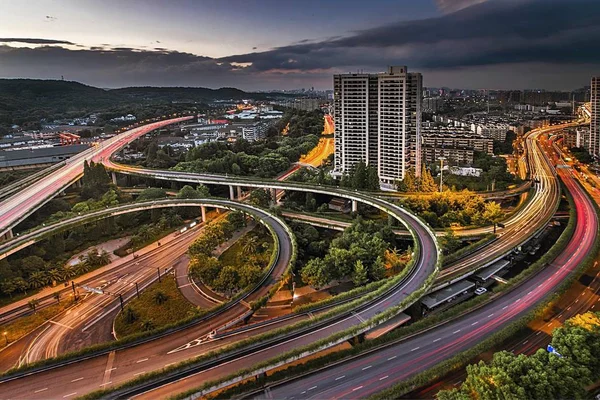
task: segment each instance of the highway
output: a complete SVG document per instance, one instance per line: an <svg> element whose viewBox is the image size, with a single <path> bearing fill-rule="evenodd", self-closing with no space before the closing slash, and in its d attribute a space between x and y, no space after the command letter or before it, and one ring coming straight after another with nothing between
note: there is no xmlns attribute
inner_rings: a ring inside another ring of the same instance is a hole
<svg viewBox="0 0 600 400"><path fill-rule="evenodd" d="M111 210L101 210L97 212L106 215L116 215L122 213L156 208L205 205L240 210L257 216L274 229L280 244L279 252L268 278L260 287L247 296L216 315L205 317L206 323L197 324L136 346L101 355L73 364L1 383L0 390L4 396L12 398L30 398L36 396L36 390L43 386L43 397L58 398L69 394L68 390L77 389L77 393L82 394L108 385L107 382L118 383L131 379L142 372L159 369L170 363L176 363L205 352L206 348L191 346L184 351L170 352L179 347L187 345L196 338L206 337L210 331L232 320L248 311L247 304L265 295L268 291L288 267L292 257L292 240L286 228L280 220L257 208L246 204L216 199L205 200L162 200L115 207ZM210 349L218 348L221 344L215 340ZM187 249L182 242L179 247ZM74 381L70 386L64 383ZM111 363L111 367L107 368L107 363ZM127 286L128 282L121 282Z"/></svg>
<svg viewBox="0 0 600 400"><path fill-rule="evenodd" d="M70 158L62 167L28 185L18 192L0 201L0 236L8 233L11 229L44 204L81 177L83 173L83 168L85 160L98 162L107 157L123 146L153 130L175 123L191 119L193 117L182 117L153 123L133 129L102 142L97 146L91 148Z"/></svg>
<svg viewBox="0 0 600 400"><path fill-rule="evenodd" d="M564 251L549 265L523 284L504 294L494 301L475 311L432 330L383 349L369 353L358 358L310 375L283 385L270 387L267 394L259 397L283 399L365 398L431 367L438 363L472 347L510 322L516 320L549 296L577 267L592 251L598 232L598 216L590 199L575 181L571 169L558 168L559 174L575 201L577 219L575 232Z"/></svg>

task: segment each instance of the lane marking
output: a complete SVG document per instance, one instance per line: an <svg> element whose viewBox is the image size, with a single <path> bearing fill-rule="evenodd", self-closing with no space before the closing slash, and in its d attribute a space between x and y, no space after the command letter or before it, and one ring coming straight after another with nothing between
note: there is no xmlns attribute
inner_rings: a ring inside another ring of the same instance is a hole
<svg viewBox="0 0 600 400"><path fill-rule="evenodd" d="M388 361L391 360L395 359L397 356L392 356L388 358Z"/></svg>
<svg viewBox="0 0 600 400"><path fill-rule="evenodd" d="M45 388L34 391L34 393L39 393L47 390L48 389L47 387Z"/></svg>
<svg viewBox="0 0 600 400"><path fill-rule="evenodd" d="M112 383L112 381L108 381L110 382L103 383L98 386L102 387L108 385Z"/></svg>
<svg viewBox="0 0 600 400"><path fill-rule="evenodd" d="M132 376L137 376L145 373L145 371L140 372L136 373Z"/></svg>
<svg viewBox="0 0 600 400"><path fill-rule="evenodd" d="M528 343L528 340L527 340L523 342L523 346L524 345Z"/></svg>
<svg viewBox="0 0 600 400"><path fill-rule="evenodd" d="M453 334L456 334L460 332L462 330L459 329L455 331L454 330Z"/></svg>
<svg viewBox="0 0 600 400"><path fill-rule="evenodd" d="M508 308L508 306L505 306L501 309L504 310Z"/></svg>
<svg viewBox="0 0 600 400"><path fill-rule="evenodd" d="M387 379L389 376L387 375L379 379L380 381L383 380Z"/></svg>
<svg viewBox="0 0 600 400"><path fill-rule="evenodd" d="M342 376L335 378L335 381L345 378L345 375L342 375Z"/></svg>
<svg viewBox="0 0 600 400"><path fill-rule="evenodd" d="M71 397L72 396L77 394L77 392L74 392L63 396L63 398Z"/></svg>
<svg viewBox="0 0 600 400"><path fill-rule="evenodd" d="M145 359L141 359L137 361L135 362L138 363L144 362L148 360L148 358L143 358Z"/></svg>
<svg viewBox="0 0 600 400"><path fill-rule="evenodd" d="M317 386L314 386L308 389L306 390L309 391L317 388Z"/></svg>
<svg viewBox="0 0 600 400"><path fill-rule="evenodd" d="M79 378L77 378L70 381L72 382L76 382L84 379L85 378L81 377Z"/></svg>
<svg viewBox="0 0 600 400"><path fill-rule="evenodd" d="M540 333L541 335L541 331L538 331L536 334L537 337Z"/></svg>
<svg viewBox="0 0 600 400"><path fill-rule="evenodd" d="M115 367L105 370L105 372L110 372L117 369L118 368Z"/></svg>
<svg viewBox="0 0 600 400"><path fill-rule="evenodd" d="M412 352L417 350L421 348L419 347L415 347L417 348L414 348L410 351Z"/></svg>
<svg viewBox="0 0 600 400"><path fill-rule="evenodd" d="M441 340L441 338L438 338L436 339L433 340L434 343Z"/></svg>
<svg viewBox="0 0 600 400"><path fill-rule="evenodd" d="M52 320L48 320L48 322L49 322L56 325L67 328L72 330L74 328L68 325L63 324Z"/></svg>
<svg viewBox="0 0 600 400"><path fill-rule="evenodd" d="M369 366L362 368L363 371L368 369L372 367L370 364Z"/></svg>
<svg viewBox="0 0 600 400"><path fill-rule="evenodd" d="M488 315L488 318L490 318L495 314L491 313L493 314Z"/></svg>
<svg viewBox="0 0 600 400"><path fill-rule="evenodd" d="M357 387L351 390L354 391L352 392L359 390L363 388L362 384L361 386Z"/></svg>

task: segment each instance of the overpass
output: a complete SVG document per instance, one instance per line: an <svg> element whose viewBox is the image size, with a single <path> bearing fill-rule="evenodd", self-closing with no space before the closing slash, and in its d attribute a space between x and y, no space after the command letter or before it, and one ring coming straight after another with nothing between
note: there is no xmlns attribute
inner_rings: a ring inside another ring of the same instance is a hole
<svg viewBox="0 0 600 400"><path fill-rule="evenodd" d="M31 181L25 186L18 186L21 190L11 195L0 202L0 236L12 237L12 228L21 222L66 188L80 179L83 174L83 168L85 160L98 162L111 155L117 150L136 139L154 130L167 125L189 120L194 117L183 117L156 122L133 129L109 139L90 149L80 153L68 160L62 165L45 176L40 175L37 180Z"/></svg>

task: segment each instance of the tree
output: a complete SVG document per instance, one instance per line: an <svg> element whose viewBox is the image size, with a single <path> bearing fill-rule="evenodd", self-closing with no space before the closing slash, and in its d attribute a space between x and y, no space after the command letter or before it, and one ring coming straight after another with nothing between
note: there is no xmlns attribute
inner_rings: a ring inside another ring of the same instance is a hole
<svg viewBox="0 0 600 400"><path fill-rule="evenodd" d="M429 170L425 166L425 164L422 164L422 169L420 178L418 178L418 190L421 192L429 192L429 193L437 191L437 186Z"/></svg>
<svg viewBox="0 0 600 400"><path fill-rule="evenodd" d="M53 293L53 298L58 302L56 303L60 303L60 299L61 295L59 291Z"/></svg>
<svg viewBox="0 0 600 400"><path fill-rule="evenodd" d="M185 185L177 194L176 198L189 199L198 199L208 197L210 194L207 187L203 185L199 185L197 189L195 189L189 185Z"/></svg>
<svg viewBox="0 0 600 400"><path fill-rule="evenodd" d="M352 276L352 280L355 286L361 286L365 285L368 281L367 270L364 266L362 262L363 261L357 260L355 264L354 269Z"/></svg>
<svg viewBox="0 0 600 400"><path fill-rule="evenodd" d="M139 201L144 201L164 198L168 196L165 190L161 188L147 188L142 191L139 195L137 199Z"/></svg>
<svg viewBox="0 0 600 400"><path fill-rule="evenodd" d="M410 168L405 173L404 177L397 185L397 189L402 192L415 192L418 190L417 183L414 171L414 169Z"/></svg>
<svg viewBox="0 0 600 400"><path fill-rule="evenodd" d="M34 298L29 301L28 302L28 307L34 311L35 313L36 311L36 309L40 302L39 299L35 298Z"/></svg>
<svg viewBox="0 0 600 400"><path fill-rule="evenodd" d="M246 238L243 244L242 248L242 252L245 256L249 256L256 253L257 249L259 245L258 241L258 237L254 235L251 236Z"/></svg>
<svg viewBox="0 0 600 400"><path fill-rule="evenodd" d="M251 192L248 201L251 204L258 206L264 207L268 207L271 200L272 200L269 191L261 189L256 189Z"/></svg>
<svg viewBox="0 0 600 400"><path fill-rule="evenodd" d="M227 220L229 223L235 230L240 229L246 226L246 220L245 216L242 212L236 211L232 212L230 212L227 216Z"/></svg>
<svg viewBox="0 0 600 400"><path fill-rule="evenodd" d="M168 296L162 291L159 290L154 293L153 298L154 302L158 305L162 305L163 304L168 300Z"/></svg>
<svg viewBox="0 0 600 400"><path fill-rule="evenodd" d="M380 190L380 182L378 172L376 167L370 165L370 166L367 167L367 172L365 189L369 190L374 191Z"/></svg>
<svg viewBox="0 0 600 400"><path fill-rule="evenodd" d="M240 268L239 273L239 288L246 288L257 283L262 276L262 269L258 265L252 264L245 264Z"/></svg>
<svg viewBox="0 0 600 400"><path fill-rule="evenodd" d="M20 277L14 279L14 283L16 290L23 292L26 296L27 292L27 289L29 289L29 285L27 281Z"/></svg>
<svg viewBox="0 0 600 400"><path fill-rule="evenodd" d="M231 293L238 288L239 280L239 275L235 266L226 266L221 269L218 277L213 284L215 289L223 292L227 292Z"/></svg>
<svg viewBox="0 0 600 400"><path fill-rule="evenodd" d="M131 324L135 322L139 317L138 313L130 306L128 306L124 308L123 313L123 317L125 321L127 324Z"/></svg>
<svg viewBox="0 0 600 400"><path fill-rule="evenodd" d="M47 285L49 283L48 276L45 271L36 271L29 276L28 280L31 288L37 289Z"/></svg>
<svg viewBox="0 0 600 400"><path fill-rule="evenodd" d="M327 273L327 267L325 263L322 259L318 258L311 259L301 270L300 273L303 282L307 284L316 288L319 288L329 283L331 279Z"/></svg>
<svg viewBox="0 0 600 400"><path fill-rule="evenodd" d="M447 255L456 251L460 246L460 241L452 229L448 229L445 234L440 240L443 250L443 252Z"/></svg>
<svg viewBox="0 0 600 400"><path fill-rule="evenodd" d="M142 331L150 331L154 329L155 329L155 325L152 320L148 319L143 321L142 320L141 327Z"/></svg>
<svg viewBox="0 0 600 400"><path fill-rule="evenodd" d="M0 290L3 294L7 295L11 298L12 298L12 294L17 290L17 288L13 279L9 279L11 280L6 280L0 283Z"/></svg>
<svg viewBox="0 0 600 400"><path fill-rule="evenodd" d="M354 167L351 174L351 187L355 189L363 189L366 187L367 179L367 168L365 162L361 159Z"/></svg>

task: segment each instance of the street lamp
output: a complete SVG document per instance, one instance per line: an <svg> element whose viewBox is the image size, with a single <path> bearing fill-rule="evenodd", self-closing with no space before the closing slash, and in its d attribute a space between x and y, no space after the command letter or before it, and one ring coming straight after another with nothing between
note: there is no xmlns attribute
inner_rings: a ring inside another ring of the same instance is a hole
<svg viewBox="0 0 600 400"><path fill-rule="evenodd" d="M444 160L446 160L446 158L445 157L441 157L439 158L440 162L440 192L444 191L443 190L443 168Z"/></svg>

